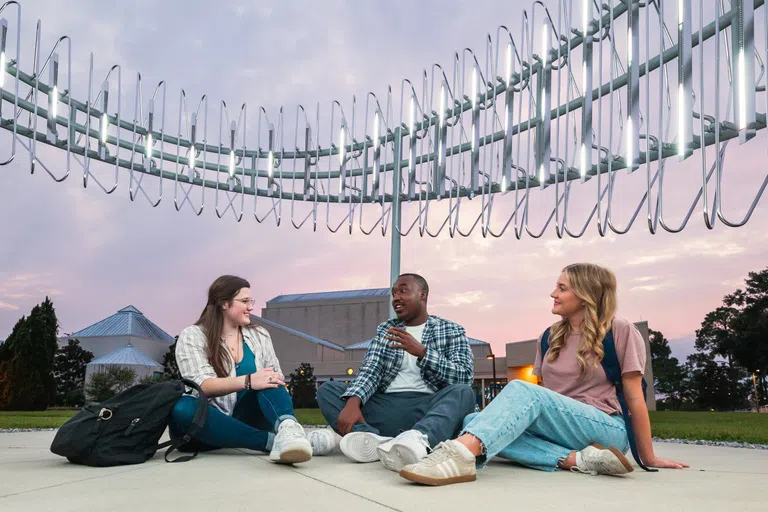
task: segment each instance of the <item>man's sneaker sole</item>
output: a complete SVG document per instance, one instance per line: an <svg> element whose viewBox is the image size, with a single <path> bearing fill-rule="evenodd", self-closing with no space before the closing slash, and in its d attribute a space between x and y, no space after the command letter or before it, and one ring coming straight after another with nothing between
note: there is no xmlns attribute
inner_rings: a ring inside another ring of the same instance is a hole
<svg viewBox="0 0 768 512"><path fill-rule="evenodd" d="M608 450L615 455L627 471L628 474L634 471L634 468L631 463L623 453L613 446L606 448L596 443L592 443L592 446L600 450Z"/></svg>
<svg viewBox="0 0 768 512"><path fill-rule="evenodd" d="M306 462L312 459L312 448L310 443L307 441L305 442L298 442L290 444L280 452L279 456L273 456L271 452L268 459L271 461L280 464L293 464Z"/></svg>
<svg viewBox="0 0 768 512"><path fill-rule="evenodd" d="M399 471L400 476L408 480L419 484L433 486L440 486L461 483L476 481L476 474L465 475L443 478L437 478L429 477L404 470Z"/></svg>
<svg viewBox="0 0 768 512"><path fill-rule="evenodd" d="M385 441L370 442L373 438L374 434L357 432L353 432L344 436L341 440L340 444L340 448L344 455L355 462L364 463L374 462L379 460L377 449L380 444Z"/></svg>
<svg viewBox="0 0 768 512"><path fill-rule="evenodd" d="M415 453L405 445L397 444L393 444L388 450L377 447L378 458L387 469L398 473L407 465L418 463L422 459Z"/></svg>

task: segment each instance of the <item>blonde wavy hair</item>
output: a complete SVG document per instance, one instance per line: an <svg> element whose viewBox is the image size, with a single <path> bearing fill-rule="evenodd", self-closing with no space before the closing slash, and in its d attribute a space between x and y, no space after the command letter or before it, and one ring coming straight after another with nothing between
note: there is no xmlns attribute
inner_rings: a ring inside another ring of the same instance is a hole
<svg viewBox="0 0 768 512"><path fill-rule="evenodd" d="M589 361L596 368L605 356L602 342L606 334L611 328L617 307L617 283L614 273L609 269L590 263L577 263L566 266L563 270L573 293L584 303L585 315L582 331L582 343L577 352L577 356L580 368L580 379L584 375ZM571 331L571 325L566 317L551 326L547 359L549 363L556 361Z"/></svg>

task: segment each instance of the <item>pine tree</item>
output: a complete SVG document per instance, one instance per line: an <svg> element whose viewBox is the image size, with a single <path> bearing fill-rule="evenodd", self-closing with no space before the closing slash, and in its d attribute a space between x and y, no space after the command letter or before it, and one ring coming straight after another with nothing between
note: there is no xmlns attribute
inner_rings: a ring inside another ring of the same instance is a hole
<svg viewBox="0 0 768 512"><path fill-rule="evenodd" d="M294 373L290 373L290 381L287 387L292 396L294 408L317 408L316 393L316 380L313 367L308 363L301 363Z"/></svg>
<svg viewBox="0 0 768 512"><path fill-rule="evenodd" d="M58 351L55 357L53 370L56 384L57 405L68 406L74 406L83 404L85 400L84 393L84 385L86 366L94 357L93 353L82 348L78 340L70 339L67 344Z"/></svg>
<svg viewBox="0 0 768 512"><path fill-rule="evenodd" d="M58 323L52 302L46 297L44 302L34 307L28 317L19 320L9 338L4 345L0 362L0 409L19 410L42 410L55 403L55 382L53 376L53 362L57 347L57 339Z"/></svg>
<svg viewBox="0 0 768 512"><path fill-rule="evenodd" d="M164 368L163 375L166 380L177 380L181 378L181 375L177 363L175 355L176 345L177 347L178 336L176 336L174 342L164 356L162 364Z"/></svg>
<svg viewBox="0 0 768 512"><path fill-rule="evenodd" d="M655 391L666 396L666 403L674 409L679 410L686 396L687 376L684 366L680 364L677 358L671 356L671 349L667 340L661 332L650 329L650 342Z"/></svg>

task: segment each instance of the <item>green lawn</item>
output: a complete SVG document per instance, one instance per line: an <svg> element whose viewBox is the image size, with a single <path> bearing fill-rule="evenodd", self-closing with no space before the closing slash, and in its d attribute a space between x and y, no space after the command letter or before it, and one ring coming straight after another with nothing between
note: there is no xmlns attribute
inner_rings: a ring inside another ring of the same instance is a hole
<svg viewBox="0 0 768 512"><path fill-rule="evenodd" d="M763 444L768 444L768 414L740 413L684 412L652 412L651 416L653 435L660 438L676 438L696 440L733 441ZM77 411L71 410L50 410L46 411L20 412L0 411L0 428L52 428L59 427ZM301 423L307 425L323 425L327 423L318 409L296 409L296 415Z"/></svg>
<svg viewBox="0 0 768 512"><path fill-rule="evenodd" d="M0 428L54 428L59 427L77 412L76 410L62 409L55 409L44 411L0 411ZM297 419L303 424L308 425L324 425L327 424L319 409L297 409L296 412Z"/></svg>
<svg viewBox="0 0 768 512"><path fill-rule="evenodd" d="M0 428L55 428L60 426L76 413L76 410L62 409L56 409L44 411L0 411Z"/></svg>
<svg viewBox="0 0 768 512"><path fill-rule="evenodd" d="M742 413L696 412L664 412L651 412L651 419L653 435L660 438L675 438L697 440L726 441L733 441L763 444L768 444L768 414Z"/></svg>
<svg viewBox="0 0 768 512"><path fill-rule="evenodd" d="M306 425L326 425L327 423L325 419L319 409L296 409L295 411L297 419L301 424Z"/></svg>

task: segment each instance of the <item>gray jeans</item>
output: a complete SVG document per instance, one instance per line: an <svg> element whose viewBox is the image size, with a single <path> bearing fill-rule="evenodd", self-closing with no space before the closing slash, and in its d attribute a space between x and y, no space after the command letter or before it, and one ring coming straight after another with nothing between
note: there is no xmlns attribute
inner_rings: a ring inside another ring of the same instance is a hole
<svg viewBox="0 0 768 512"><path fill-rule="evenodd" d="M432 447L443 441L453 438L461 428L464 417L475 410L475 398L471 386L456 384L447 386L434 394L412 392L390 393L376 393L360 408L366 423L357 423L352 430L356 432L369 432L388 437L394 437L404 431L414 429L426 434ZM340 382L327 382L318 389L317 400L324 417L333 429L337 431L337 420L346 403L346 399L340 396L346 391L347 385Z"/></svg>

